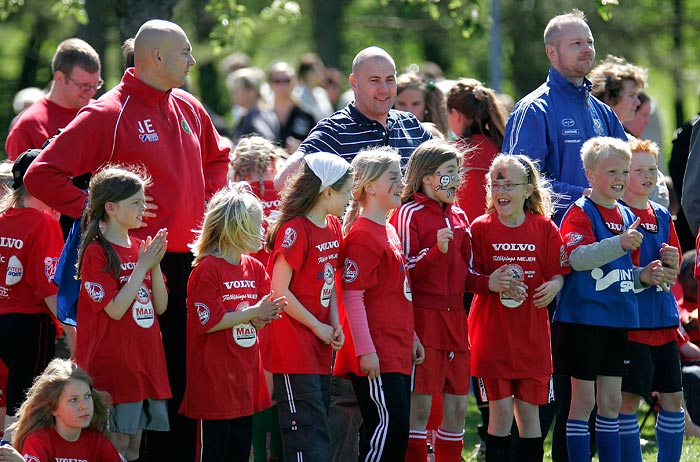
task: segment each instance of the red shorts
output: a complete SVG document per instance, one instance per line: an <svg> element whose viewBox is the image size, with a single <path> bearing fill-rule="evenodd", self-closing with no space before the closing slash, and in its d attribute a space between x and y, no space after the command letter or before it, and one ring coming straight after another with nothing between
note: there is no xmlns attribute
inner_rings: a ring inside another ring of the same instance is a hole
<svg viewBox="0 0 700 462"><path fill-rule="evenodd" d="M469 351L461 352L452 352L429 347L425 347L425 359L423 363L415 366L412 376L412 392L431 395L442 393L458 395L467 395L470 387L470 355Z"/></svg>
<svg viewBox="0 0 700 462"><path fill-rule="evenodd" d="M553 389L551 381L551 376L544 377L513 379L479 379L479 385L481 397L486 401L496 401L507 398L512 397L525 402L536 405L543 405L553 401Z"/></svg>

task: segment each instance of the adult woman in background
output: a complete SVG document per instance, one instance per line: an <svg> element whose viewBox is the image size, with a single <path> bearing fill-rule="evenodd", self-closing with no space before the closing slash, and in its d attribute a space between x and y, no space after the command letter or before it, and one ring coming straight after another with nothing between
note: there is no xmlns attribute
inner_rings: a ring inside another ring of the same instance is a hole
<svg viewBox="0 0 700 462"><path fill-rule="evenodd" d="M458 136L456 144L463 153L462 176L462 184L457 193L456 204L466 212L470 223L485 212L486 202L485 176L489 169L492 161L501 150L506 122L506 114L495 91L482 85L477 79L463 78L456 82L454 86L448 91L446 104L450 129Z"/></svg>
<svg viewBox="0 0 700 462"><path fill-rule="evenodd" d="M432 122L442 134L446 135L449 129L445 107L445 97L443 92L436 86L434 81L430 80L425 80L418 75L413 73L400 74L397 80L397 98L395 104L395 109L413 113L421 122Z"/></svg>

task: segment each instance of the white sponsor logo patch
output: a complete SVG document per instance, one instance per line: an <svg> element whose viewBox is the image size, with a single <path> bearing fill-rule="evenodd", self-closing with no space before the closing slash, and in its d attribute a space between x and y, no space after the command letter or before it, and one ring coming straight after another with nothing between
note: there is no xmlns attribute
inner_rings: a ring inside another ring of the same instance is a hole
<svg viewBox="0 0 700 462"><path fill-rule="evenodd" d="M94 302L99 303L104 299L105 293L104 289L100 284L87 281L84 283L84 287L88 295Z"/></svg>
<svg viewBox="0 0 700 462"><path fill-rule="evenodd" d="M210 317L210 313L209 309L205 304L199 303L194 303L194 305L199 321L201 325L205 325L209 321Z"/></svg>
<svg viewBox="0 0 700 462"><path fill-rule="evenodd" d="M520 281L524 281L524 272L523 268L519 265L515 264L509 264L506 269L510 276ZM503 306L510 308L515 308L522 305L523 301L518 301L513 299L509 297L502 292L500 295L500 300Z"/></svg>
<svg viewBox="0 0 700 462"><path fill-rule="evenodd" d="M347 283L351 283L355 281L359 274L359 269L357 264L353 260L346 258L344 262L343 277L343 282Z"/></svg>
<svg viewBox="0 0 700 462"><path fill-rule="evenodd" d="M47 257L44 259L45 269L45 276L50 283L54 279L59 259L57 258Z"/></svg>
<svg viewBox="0 0 700 462"><path fill-rule="evenodd" d="M233 327L232 332L235 343L244 348L252 347L256 342L256 330L251 323L243 323ZM237 306L235 311L240 312L244 311L250 308L249 301L244 301Z"/></svg>
<svg viewBox="0 0 700 462"><path fill-rule="evenodd" d="M320 302L323 307L329 307L334 287L334 274L335 272L333 267L330 263L326 263L324 266L323 276L324 282L321 293Z"/></svg>
<svg viewBox="0 0 700 462"><path fill-rule="evenodd" d="M6 273L5 284L9 286L16 284L22 279L23 275L23 266L20 260L14 255L12 255L9 260Z"/></svg>
<svg viewBox="0 0 700 462"><path fill-rule="evenodd" d="M583 240L583 236L579 233L573 232L571 232L566 235L566 239L567 241L566 245L570 247L571 246L577 245L579 243Z"/></svg>
<svg viewBox="0 0 700 462"><path fill-rule="evenodd" d="M295 242L297 238L297 234L295 230L292 228L286 228L284 238L282 243L281 246L285 248L290 248Z"/></svg>
<svg viewBox="0 0 700 462"><path fill-rule="evenodd" d="M134 302L132 306L132 316L137 325L143 328L150 328L154 323L155 315L153 306L151 301L149 288L142 284L138 291Z"/></svg>

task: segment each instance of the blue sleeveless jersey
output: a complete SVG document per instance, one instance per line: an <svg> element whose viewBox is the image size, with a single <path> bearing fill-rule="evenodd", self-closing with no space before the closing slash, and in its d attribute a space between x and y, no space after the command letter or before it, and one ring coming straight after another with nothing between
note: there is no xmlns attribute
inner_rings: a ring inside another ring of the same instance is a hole
<svg viewBox="0 0 700 462"><path fill-rule="evenodd" d="M652 286L640 291L636 291L639 313L640 328L647 329L678 327L679 323L678 307L675 298L672 293L666 292L659 286ZM667 209L649 200L657 219L657 226L656 230L645 228L641 225L638 229L644 236L640 249L640 266L643 267L660 257L659 251L663 243L669 242L671 216Z"/></svg>
<svg viewBox="0 0 700 462"><path fill-rule="evenodd" d="M619 328L639 328L639 320L637 298L634 291L634 266L631 259L631 255L628 250L624 255L613 261L591 270L573 271L564 277L564 283L554 316L556 322ZM609 230L593 202L588 197L580 197L570 208L579 207L587 214L591 221L597 242L617 235ZM626 230L634 221L636 217L628 207L618 204Z"/></svg>

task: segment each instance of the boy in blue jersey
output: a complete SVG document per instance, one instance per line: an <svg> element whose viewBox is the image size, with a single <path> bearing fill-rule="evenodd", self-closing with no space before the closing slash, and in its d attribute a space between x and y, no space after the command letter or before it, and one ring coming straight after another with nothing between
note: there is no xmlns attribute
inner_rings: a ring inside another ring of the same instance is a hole
<svg viewBox="0 0 700 462"><path fill-rule="evenodd" d="M627 462L642 462L639 429L636 413L641 396L649 396L653 390L659 392L660 406L656 427L658 450L658 462L676 462L680 461L685 425L684 411L681 406L683 397L681 373L677 341L679 321L678 308L675 298L666 285L651 287L636 293L639 312L640 330L633 330L628 333L630 366L629 373L622 381L622 403L619 416L622 459ZM648 140L631 139L629 143L632 153L630 182L624 194L624 202L640 220L639 230L644 237L638 253L633 254L634 263L643 265L655 260L661 260L664 267L663 284L674 284L680 263L680 245L670 213L666 208L649 200L649 196L653 191L657 174L658 145Z"/></svg>
<svg viewBox="0 0 700 462"><path fill-rule="evenodd" d="M631 253L639 248L644 236L637 229L640 223L629 208L619 203L628 184L631 154L630 147L623 141L609 136L589 139L582 147L581 158L591 190L590 196L581 197L569 208L561 224L561 231L572 272L566 277L554 319L559 325L559 335L555 352L555 372L571 376L572 400L567 422L567 448L570 462L589 462L589 435L588 420L594 406L598 406L595 429L600 462L620 462L620 438L618 416L621 400L621 383L629 363L627 329L640 327L635 290L663 282L664 269L660 260L654 260L641 269L633 264Z"/></svg>

